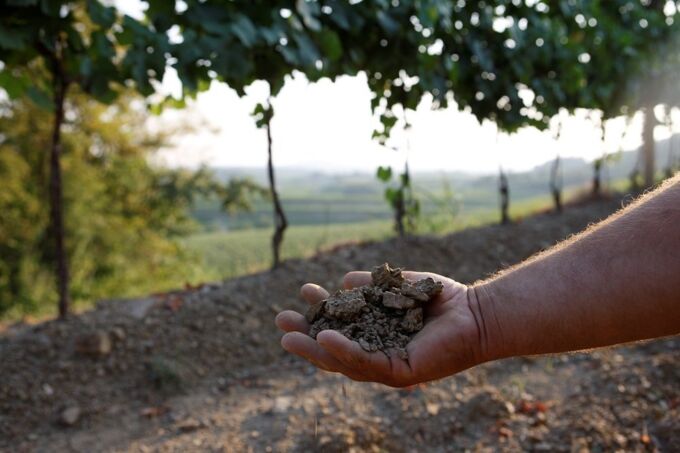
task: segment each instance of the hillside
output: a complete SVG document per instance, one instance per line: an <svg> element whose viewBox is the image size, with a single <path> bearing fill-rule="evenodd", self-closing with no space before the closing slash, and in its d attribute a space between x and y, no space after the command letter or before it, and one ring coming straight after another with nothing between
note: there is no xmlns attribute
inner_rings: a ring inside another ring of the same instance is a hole
<svg viewBox="0 0 680 453"><path fill-rule="evenodd" d="M392 214L383 198L384 186L371 172L337 172L283 167L276 169L278 187L291 225L322 225L367 222L390 219ZM430 172L415 171L412 176L415 194L421 201L425 214L442 213L450 218L455 217L465 222L480 214L497 210L497 175L478 175L461 172ZM264 202L257 203L253 212L228 215L220 211L218 201L202 200L192 213L205 229L212 231L268 227L272 224L270 204ZM528 171L509 173L510 192L513 204L549 199L548 187L552 162L548 161ZM563 158L562 163L562 175L565 192L573 191L590 185L592 178L592 163L579 158ZM614 155L604 167L603 174L605 185L612 182L626 180L637 159L637 151L627 151ZM267 184L265 168L218 168L212 169L222 181L234 177L248 177L263 185ZM670 140L657 141L657 166L659 171L663 170L668 160ZM680 138L676 136L673 140L675 148Z"/></svg>
<svg viewBox="0 0 680 453"><path fill-rule="evenodd" d="M572 208L563 215L540 214L508 227L491 226L467 230L443 237L425 236L348 246L305 260L288 260L282 269L136 300L102 302L95 309L62 322L53 321L32 326L16 325L3 332L0 341L0 450L7 451L381 451L421 450L425 444L430 451L470 450L601 451L677 451L679 447L680 400L678 394L680 343L674 338L586 353L512 359L480 366L456 376L412 389L396 390L372 384L359 384L318 370L303 361L284 354L279 345L280 333L273 327L273 315L281 309L304 307L297 295L300 284L311 280L335 289L345 271L366 268L386 260L396 265L438 272L468 283L521 260L620 208L620 198Z"/></svg>

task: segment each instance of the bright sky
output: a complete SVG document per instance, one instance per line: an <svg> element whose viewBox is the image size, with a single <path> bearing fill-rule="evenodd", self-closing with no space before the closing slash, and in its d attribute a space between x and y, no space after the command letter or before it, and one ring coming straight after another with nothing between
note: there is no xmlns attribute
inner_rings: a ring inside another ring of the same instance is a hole
<svg viewBox="0 0 680 453"><path fill-rule="evenodd" d="M540 132L530 127L513 134L497 134L495 125L489 122L480 125L472 114L452 109L431 111L427 98L409 117L413 125L407 138L403 130L396 130L391 144L397 151L381 147L370 139L373 129L378 123L370 111L370 94L363 74L355 77L342 77L334 83L327 79L311 84L302 76L291 78L274 101L275 115L272 124L275 164L332 171L373 170L379 165L402 165L406 154L406 142L410 143L409 164L413 170L460 170L478 173L496 172L499 165L511 171L526 170L551 159L559 152L561 156L594 159L605 150L636 149L640 145L641 119L638 115L631 124L627 134L623 134L626 122L623 118L608 121L605 143L601 143L599 129L588 117L587 112L579 112L574 116L563 116L561 140L555 142L550 131ZM250 114L257 102L264 101L268 91L266 84L257 82L247 89L246 96L241 98L225 84L214 83L208 91L203 93L184 110L166 111L157 121L159 126L169 128L191 125L191 130L179 135L173 148L162 152L161 160L169 165L194 167L202 164L230 167L262 167L266 165L267 154L265 132L256 128ZM169 70L159 90L164 93L178 93L181 88L175 72ZM126 13L139 15L143 4L137 0L119 0L115 3ZM655 136L660 140L671 135L666 127L656 127ZM680 123L680 112L674 112L676 125Z"/></svg>

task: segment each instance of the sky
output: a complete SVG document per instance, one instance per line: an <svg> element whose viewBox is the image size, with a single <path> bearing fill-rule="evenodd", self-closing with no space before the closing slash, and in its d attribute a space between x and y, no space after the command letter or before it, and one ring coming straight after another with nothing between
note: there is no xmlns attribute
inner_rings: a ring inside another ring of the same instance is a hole
<svg viewBox="0 0 680 453"><path fill-rule="evenodd" d="M572 116L563 115L560 141L554 141L553 132L526 128L512 134L498 133L494 124L488 121L480 124L473 115L452 107L433 112L430 101L425 97L416 111L408 113L412 126L408 133L396 128L389 148L382 147L370 138L379 121L371 114L370 103L371 96L364 74L353 77L342 77L334 82L325 79L312 84L301 75L291 77L273 102L275 114L272 124L274 165L330 171L374 171L378 165L402 166L407 156L411 170L463 171L482 174L496 172L500 166L509 171L524 171L552 159L558 153L563 157L578 157L590 160L598 157L605 151L631 150L639 148L642 123L639 114L630 124L626 134L626 121L622 118L607 121L605 143L600 140L599 128L588 117L588 112L581 111ZM268 158L265 132L256 128L250 113L256 104L266 99L268 89L265 83L257 82L246 90L246 96L241 98L225 84L214 82L209 90L201 94L184 110L167 110L158 118L154 119L154 127L183 130L175 136L172 147L162 151L158 157L159 161L170 166L196 167L204 164L223 167L264 167ZM158 89L162 94L178 95L182 90L175 71L169 69ZM138 0L119 0L115 3L124 13L140 16L144 4ZM669 137L670 131L665 127L656 127L655 137L659 140ZM674 113L675 124L680 124L680 111Z"/></svg>

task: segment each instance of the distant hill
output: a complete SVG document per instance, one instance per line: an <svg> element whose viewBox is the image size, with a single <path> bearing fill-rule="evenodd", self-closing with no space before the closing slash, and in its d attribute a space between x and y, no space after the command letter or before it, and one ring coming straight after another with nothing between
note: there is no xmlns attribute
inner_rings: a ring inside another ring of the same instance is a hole
<svg viewBox="0 0 680 453"><path fill-rule="evenodd" d="M282 167L277 169L277 179L284 205L292 224L304 225L350 223L391 218L391 213L383 197L385 186L370 172L334 172ZM497 174L477 175L462 172L429 172L414 172L412 176L416 194L422 201L425 212L435 212L445 206L454 206L467 212L495 209L497 205ZM256 205L254 212L231 215L221 213L216 201L204 200L192 213L207 229L237 229L255 227L265 227L271 225L271 207L263 202ZM548 187L552 161L548 161L526 172L512 172L508 174L512 203L549 196ZM592 163L580 158L563 158L561 162L562 177L565 190L587 186L592 182L593 168ZM604 183L626 179L637 161L638 151L625 151L611 156L603 171ZM212 168L220 179L225 180L236 177L249 177L262 184L267 185L266 168L221 168ZM668 160L669 139L657 142L657 166L660 171L664 169Z"/></svg>

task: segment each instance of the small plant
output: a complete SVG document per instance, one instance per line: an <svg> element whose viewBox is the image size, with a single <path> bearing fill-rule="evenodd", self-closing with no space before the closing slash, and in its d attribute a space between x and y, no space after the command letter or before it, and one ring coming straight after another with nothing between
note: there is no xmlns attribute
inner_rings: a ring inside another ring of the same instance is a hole
<svg viewBox="0 0 680 453"><path fill-rule="evenodd" d="M399 174L396 179L397 185L391 184L393 179L393 172L391 167L379 167L376 175L379 180L388 185L384 194L387 201L394 212L395 224L395 230L401 238L408 232L415 232L418 219L420 215L420 201L414 198L410 176L407 162L403 173Z"/></svg>

